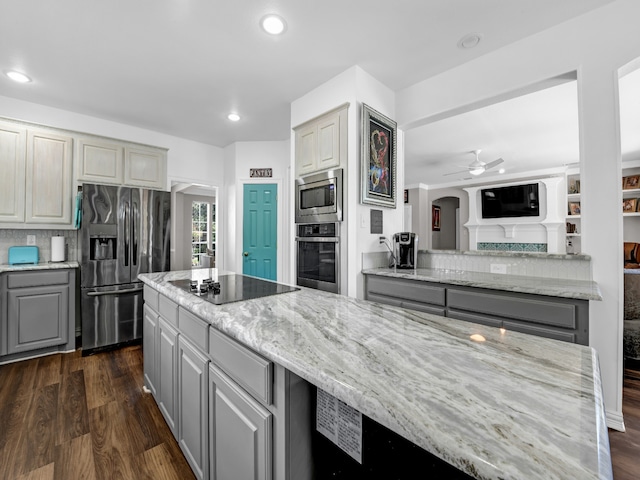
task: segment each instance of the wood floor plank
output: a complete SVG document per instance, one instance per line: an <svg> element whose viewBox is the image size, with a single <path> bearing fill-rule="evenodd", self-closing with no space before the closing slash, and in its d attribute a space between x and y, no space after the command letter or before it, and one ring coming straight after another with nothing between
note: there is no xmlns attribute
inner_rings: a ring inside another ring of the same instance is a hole
<svg viewBox="0 0 640 480"><path fill-rule="evenodd" d="M54 461L55 431L57 416L59 384L55 384L40 388L34 391L34 398L29 410L25 424L24 449L22 455L24 462L22 472L26 473L46 465Z"/></svg>
<svg viewBox="0 0 640 480"><path fill-rule="evenodd" d="M83 435L89 433L89 420L85 387L84 374L82 370L76 370L62 376L59 393L59 409L56 430L57 435L56 440L56 445L60 445L70 440Z"/></svg>
<svg viewBox="0 0 640 480"><path fill-rule="evenodd" d="M17 362L0 366L0 379L3 379L0 383L0 407L7 404L22 396L31 396L33 391L37 371L38 359L31 359L20 362Z"/></svg>
<svg viewBox="0 0 640 480"><path fill-rule="evenodd" d="M41 357L38 360L35 382L35 389L49 385L60 383L61 373L61 360L62 356L58 354L54 355L49 355Z"/></svg>
<svg viewBox="0 0 640 480"><path fill-rule="evenodd" d="M18 476L16 480L54 480L54 462L44 466L25 474Z"/></svg>
<svg viewBox="0 0 640 480"><path fill-rule="evenodd" d="M120 406L115 400L89 411L92 446L97 480L128 479L135 478L131 455L132 447L124 416Z"/></svg>
<svg viewBox="0 0 640 480"><path fill-rule="evenodd" d="M84 364L83 368L86 392L87 404L87 408L90 410L113 401L114 399L111 380L107 363L104 360L108 358L107 353L98 354L84 357Z"/></svg>
<svg viewBox="0 0 640 480"><path fill-rule="evenodd" d="M96 471L94 461L92 440L90 434L86 434L72 439L60 445L56 446L55 467L55 471L54 480L69 480L73 479L92 480L96 480Z"/></svg>
<svg viewBox="0 0 640 480"><path fill-rule="evenodd" d="M159 431L158 419L151 414L151 409L154 408L153 399L149 399L142 390L142 384L131 375L127 374L119 377L114 380L114 389L118 404L122 406L122 411L125 417L125 423L129 430L132 441L132 453L137 454L161 444L164 439Z"/></svg>
<svg viewBox="0 0 640 480"><path fill-rule="evenodd" d="M27 415L33 399L29 397L24 396L17 398L8 406L3 406L3 413L0 417L0 479L13 479L22 473L22 457L25 453L24 452L25 437L27 430L25 426Z"/></svg>
<svg viewBox="0 0 640 480"><path fill-rule="evenodd" d="M185 466L177 463L171 454L166 444L163 443L154 447L139 454L135 458L135 464L137 475L137 479L144 480L154 480L158 479L169 480L187 480L195 477L187 465L188 472L185 471Z"/></svg>
<svg viewBox="0 0 640 480"><path fill-rule="evenodd" d="M67 374L79 370L83 370L83 363L82 350L79 349L73 352L61 355L61 374Z"/></svg>
<svg viewBox="0 0 640 480"><path fill-rule="evenodd" d="M625 432L609 430L609 437L614 476L615 480L637 480L640 476L640 381L640 371L629 369L625 369L623 389L623 414L625 422Z"/></svg>

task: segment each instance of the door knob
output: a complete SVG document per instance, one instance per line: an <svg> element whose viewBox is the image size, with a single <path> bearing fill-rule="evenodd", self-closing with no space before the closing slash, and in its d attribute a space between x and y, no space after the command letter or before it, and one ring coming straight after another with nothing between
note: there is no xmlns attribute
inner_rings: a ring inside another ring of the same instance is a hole
<svg viewBox="0 0 640 480"><path fill-rule="evenodd" d="M243 254L246 258L249 254L248 252L243 252Z"/></svg>

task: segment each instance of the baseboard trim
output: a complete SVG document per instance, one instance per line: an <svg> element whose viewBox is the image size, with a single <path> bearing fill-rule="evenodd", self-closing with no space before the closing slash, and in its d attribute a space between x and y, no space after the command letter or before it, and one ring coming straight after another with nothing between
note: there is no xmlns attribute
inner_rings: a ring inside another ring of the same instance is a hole
<svg viewBox="0 0 640 480"><path fill-rule="evenodd" d="M626 432L623 416L621 412L606 412L606 421L607 427L621 432Z"/></svg>

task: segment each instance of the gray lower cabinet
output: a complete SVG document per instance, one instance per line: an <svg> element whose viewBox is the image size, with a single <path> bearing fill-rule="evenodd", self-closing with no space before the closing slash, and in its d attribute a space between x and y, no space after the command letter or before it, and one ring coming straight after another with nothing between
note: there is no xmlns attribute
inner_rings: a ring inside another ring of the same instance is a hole
<svg viewBox="0 0 640 480"><path fill-rule="evenodd" d="M270 480L272 476L272 413L261 405L218 368L211 363L209 371L210 473L210 480L218 479Z"/></svg>
<svg viewBox="0 0 640 480"><path fill-rule="evenodd" d="M144 286L145 314L143 333L144 384L153 392L157 404L194 473L198 479L233 480L310 480L313 475L311 452L312 412L311 388L307 382L211 326L205 321L149 287Z"/></svg>
<svg viewBox="0 0 640 480"><path fill-rule="evenodd" d="M159 317L156 343L157 347L156 358L157 356L157 383L156 387L157 391L156 397L159 408L172 432L176 436L178 429L177 427L178 399L177 383L178 379L178 331L166 321L163 317Z"/></svg>
<svg viewBox="0 0 640 480"><path fill-rule="evenodd" d="M158 314L151 309L148 304L145 303L143 317L143 362L145 366L144 373L144 381L146 386L150 390L154 397L157 397L157 386L158 382L157 378L158 364L156 357L158 349L157 346L157 340L158 324L159 318Z"/></svg>
<svg viewBox="0 0 640 480"><path fill-rule="evenodd" d="M179 410L178 433L178 442L196 477L200 479L208 478L209 472L209 457L208 442L209 438L208 419L208 371L209 359L183 336L179 334L178 341L179 359L178 366L178 406ZM241 477L228 477L232 478L243 478Z"/></svg>
<svg viewBox="0 0 640 480"><path fill-rule="evenodd" d="M21 354L32 352L45 353L66 350L75 348L75 271L70 269L44 270L24 272L13 272L4 274L3 284L5 292L6 312L3 310L2 330L0 338L4 337L0 350L0 355L15 355L9 359L19 359Z"/></svg>
<svg viewBox="0 0 640 480"><path fill-rule="evenodd" d="M461 320L564 341L588 345L588 301L539 295L460 286L384 276L365 275L365 299L422 311Z"/></svg>

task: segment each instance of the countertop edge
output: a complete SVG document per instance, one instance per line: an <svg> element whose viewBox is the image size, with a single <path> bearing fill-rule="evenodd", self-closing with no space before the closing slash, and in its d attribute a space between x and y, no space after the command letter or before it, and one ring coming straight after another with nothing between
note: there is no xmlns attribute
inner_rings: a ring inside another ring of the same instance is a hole
<svg viewBox="0 0 640 480"><path fill-rule="evenodd" d="M467 275L483 275L495 277L495 283L488 279L460 278L461 272L455 272L449 273L443 270L420 269L399 271L392 268L379 267L361 270L363 275L374 275L453 285L522 293L551 296L561 298L568 298L580 300L588 300L601 301L602 297L598 283L584 281L584 288L590 288L590 292L582 291L570 285L571 280L567 280L567 285L561 288L547 285L544 277L526 277L514 275L482 274L478 272L466 272ZM532 291L532 287L516 284L529 279L537 279L536 286L536 291ZM429 271L438 272L438 275L428 274Z"/></svg>
<svg viewBox="0 0 640 480"><path fill-rule="evenodd" d="M30 271L64 269L71 269L80 268L79 262L75 261L68 261L64 262L46 262L35 264L15 264L17 265L4 264L0 265L0 273Z"/></svg>

